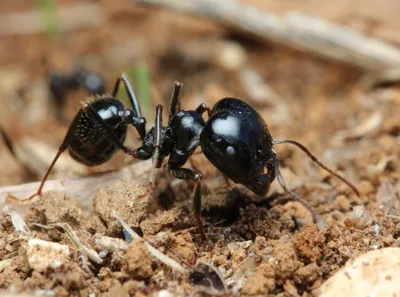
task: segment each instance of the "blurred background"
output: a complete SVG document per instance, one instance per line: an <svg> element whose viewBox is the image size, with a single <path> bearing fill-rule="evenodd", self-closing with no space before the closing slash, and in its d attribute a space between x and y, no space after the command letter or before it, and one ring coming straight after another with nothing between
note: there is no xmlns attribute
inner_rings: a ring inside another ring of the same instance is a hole
<svg viewBox="0 0 400 297"><path fill-rule="evenodd" d="M211 106L222 97L232 96L244 98L262 114L275 139L295 139L305 144L326 163L342 172L368 193L374 192L382 179L398 180L399 135L400 131L399 114L398 66L400 62L398 51L400 22L397 13L400 9L400 1L388 0L384 4L369 0L357 1L343 0L322 4L316 0L274 0L228 1L144 1L114 0L94 1L72 0L16 0L0 2L0 123L8 133L15 147L17 159L12 156L4 142L0 142L0 187L39 180L50 163L82 101L88 100L91 93L111 92L116 78L123 72L128 73L150 127L154 121L154 106L161 102L167 112L173 81L183 81L182 106L186 109L193 109L203 102ZM56 178L81 175L117 169L134 160L119 153L109 162L96 168L88 168L74 162L65 154L51 175ZM303 179L314 179L321 172L300 152L281 146L278 151L284 167ZM131 128L125 145L136 147L140 145L136 131ZM382 42L382 51L374 51L375 41ZM125 92L120 91L117 97L127 104Z"/></svg>

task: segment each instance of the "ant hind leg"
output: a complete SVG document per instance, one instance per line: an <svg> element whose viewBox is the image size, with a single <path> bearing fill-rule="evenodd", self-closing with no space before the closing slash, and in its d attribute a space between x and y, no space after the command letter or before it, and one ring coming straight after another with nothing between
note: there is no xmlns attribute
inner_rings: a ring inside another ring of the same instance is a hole
<svg viewBox="0 0 400 297"><path fill-rule="evenodd" d="M11 195L8 195L8 199L20 201L25 201L30 200L37 196L40 196L42 192L43 187L50 173L57 161L60 156L68 147L71 141L83 112L84 112L83 107L77 114L74 119L71 123L66 134L62 143L59 148L57 153L48 169L47 170L44 176L36 193L27 198L21 199Z"/></svg>

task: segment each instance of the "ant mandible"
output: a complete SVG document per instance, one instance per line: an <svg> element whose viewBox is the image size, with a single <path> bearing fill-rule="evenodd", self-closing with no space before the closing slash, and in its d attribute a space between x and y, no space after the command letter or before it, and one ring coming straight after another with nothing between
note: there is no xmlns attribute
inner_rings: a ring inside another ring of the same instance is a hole
<svg viewBox="0 0 400 297"><path fill-rule="evenodd" d="M44 176L37 192L28 199L41 194L43 186L58 157L68 148L70 154L75 160L90 166L105 163L119 149L136 158L142 160L153 158L153 165L149 183L151 188L154 181L155 168L160 168L165 157L169 156L166 168L178 179L196 181L193 201L194 213L203 242L206 238L201 217L201 175L193 169L181 168L199 145L205 156L217 169L234 182L243 185L257 195L263 197L268 193L271 183L276 177L284 190L291 198L301 203L312 213L314 221L319 221L319 216L308 203L286 187L279 168L279 160L273 145L285 143L295 145L305 152L313 161L346 184L359 196L358 189L347 180L324 165L303 145L293 140L284 140L274 141L264 120L252 106L238 98L224 98L218 101L211 110L204 102L194 110L181 110L179 96L182 84L178 82L174 83L167 126L162 126L162 106L157 104L155 126L146 133L146 119L142 116L139 103L126 75L122 74L117 80L112 94L95 96L93 101L85 103L73 120L55 158ZM132 124L137 130L142 140L142 146L136 149L127 148L123 143L126 137L128 124ZM116 97L121 80L125 86L133 109L127 109ZM202 116L204 112L208 113L208 121L204 120Z"/></svg>

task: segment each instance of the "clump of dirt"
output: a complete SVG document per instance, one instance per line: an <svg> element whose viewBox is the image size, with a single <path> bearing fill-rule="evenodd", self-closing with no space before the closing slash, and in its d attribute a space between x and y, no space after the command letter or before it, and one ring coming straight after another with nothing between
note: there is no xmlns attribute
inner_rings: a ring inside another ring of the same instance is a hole
<svg viewBox="0 0 400 297"><path fill-rule="evenodd" d="M143 240L139 239L134 239L129 243L127 251L124 257L121 262L121 271L124 271L128 273L131 278L138 280L144 280L148 279L153 275L152 262L153 262L150 254L146 246L144 245Z"/></svg>
<svg viewBox="0 0 400 297"><path fill-rule="evenodd" d="M243 295L252 296L256 296L268 294L273 292L276 286L275 283L275 278L276 274L274 265L270 263L264 263L258 266L256 271L247 279L242 289Z"/></svg>
<svg viewBox="0 0 400 297"><path fill-rule="evenodd" d="M188 232L184 231L178 233L168 232L162 243L164 247L166 254L170 256L178 259L182 262L191 265L195 263L197 256L197 247L194 241L192 235Z"/></svg>
<svg viewBox="0 0 400 297"><path fill-rule="evenodd" d="M297 250L298 255L300 256L304 263L310 263L318 261L321 257L323 252L325 242L325 238L322 232L319 231L316 225L306 225L300 232L295 235L294 239L294 243Z"/></svg>
<svg viewBox="0 0 400 297"><path fill-rule="evenodd" d="M167 229L174 231L182 230L189 227L193 224L193 218L189 210L185 207L177 207L167 211L159 211L152 215L151 215L140 223L140 227L144 235L154 235L159 232Z"/></svg>
<svg viewBox="0 0 400 297"><path fill-rule="evenodd" d="M111 214L112 210L116 211L130 226L139 227L140 222L146 218L149 212L150 204L151 202L145 186L131 184L127 182L121 181L101 190L94 196L93 200L94 214L98 216L101 221L106 227L108 235L113 236L120 233L122 229L120 225Z"/></svg>
<svg viewBox="0 0 400 297"><path fill-rule="evenodd" d="M74 228L80 228L84 220L81 209L78 207L77 203L68 198L65 193L57 192L47 192L42 195L40 199L33 204L30 210L26 216L26 220L31 223L36 223L47 224L60 222L64 222L70 224Z"/></svg>
<svg viewBox="0 0 400 297"><path fill-rule="evenodd" d="M157 199L148 195L146 187L125 182L118 182L99 191L93 199L94 213L86 217L65 194L56 192L43 194L41 199L32 204L26 218L31 233L25 234L15 233L9 215L2 216L0 227L0 253L2 257L0 263L0 288L13 286L22 291L34 289L49 290L60 296L76 296L93 293L103 297L112 294L148 294L161 288L176 296L184 296L192 292L208 292L216 288L206 288L191 284L187 274L173 273L174 267L165 264L153 257L144 241L154 246L160 252L190 271L198 259L213 264L233 289L226 294L237 292L244 296L291 294L310 294L350 259L372 249L399 245L394 237L399 227L390 217L381 214L378 207L368 211L368 221L356 223L353 211L344 214L333 210L326 218L326 230L320 230L312 223L299 223L305 215L301 205L293 202L273 206L263 203L241 202L239 209L239 217L223 227L206 222L208 242L201 244L195 222L189 209L178 201L170 210L151 212L151 206ZM41 271L29 266L27 259L27 241L34 237L68 246L70 250L69 256L62 265ZM61 228L47 229L35 224L47 225L61 222L69 224L83 245L101 256L102 263L94 262L86 251L72 240L70 235ZM116 211L129 225L143 235L143 239L134 239L129 244L124 241L129 240L120 224L111 214L112 209ZM380 199L389 199L394 188L387 185L380 189ZM100 244L99 238L107 241L118 240L113 246ZM238 195L239 188L227 192L227 199L233 192ZM213 220L210 206L208 219ZM331 203L344 211L336 202Z"/></svg>

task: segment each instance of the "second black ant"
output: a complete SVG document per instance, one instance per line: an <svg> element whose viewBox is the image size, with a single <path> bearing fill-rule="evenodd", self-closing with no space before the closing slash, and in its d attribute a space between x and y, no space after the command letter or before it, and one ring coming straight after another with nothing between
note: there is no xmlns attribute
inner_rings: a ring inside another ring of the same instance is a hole
<svg viewBox="0 0 400 297"><path fill-rule="evenodd" d="M179 96L182 84L178 82L174 83L167 126L162 126L162 105L157 105L156 109L155 126L146 132L146 120L142 115L139 103L126 75L122 74L117 80L111 95L96 95L92 101L85 103L74 118L56 155L40 184L38 191L28 199L41 194L45 181L60 155L67 149L74 159L89 166L101 164L109 160L118 149L140 160L154 159L149 183L151 188L154 181L155 168L160 168L165 158L169 156L166 167L177 179L191 180L196 183L193 201L195 215L202 240L206 238L201 217L201 175L190 168L181 168L199 145L205 156L217 169L234 182L243 185L257 195L263 197L268 193L271 184L276 177L284 190L293 199L303 204L313 215L314 221L319 221L319 216L307 202L286 187L279 168L279 160L274 145L288 143L296 146L306 153L313 161L346 184L359 196L358 189L347 180L324 165L303 145L293 140L280 140L274 141L264 120L252 106L238 98L224 98L219 100L211 110L205 103L201 104L194 110L181 110ZM130 149L123 144L126 137L128 124L134 125L142 140L142 146L136 149ZM126 88L132 109L125 108L121 101L116 98L121 81ZM208 121L204 120L202 116L204 112L208 112Z"/></svg>

